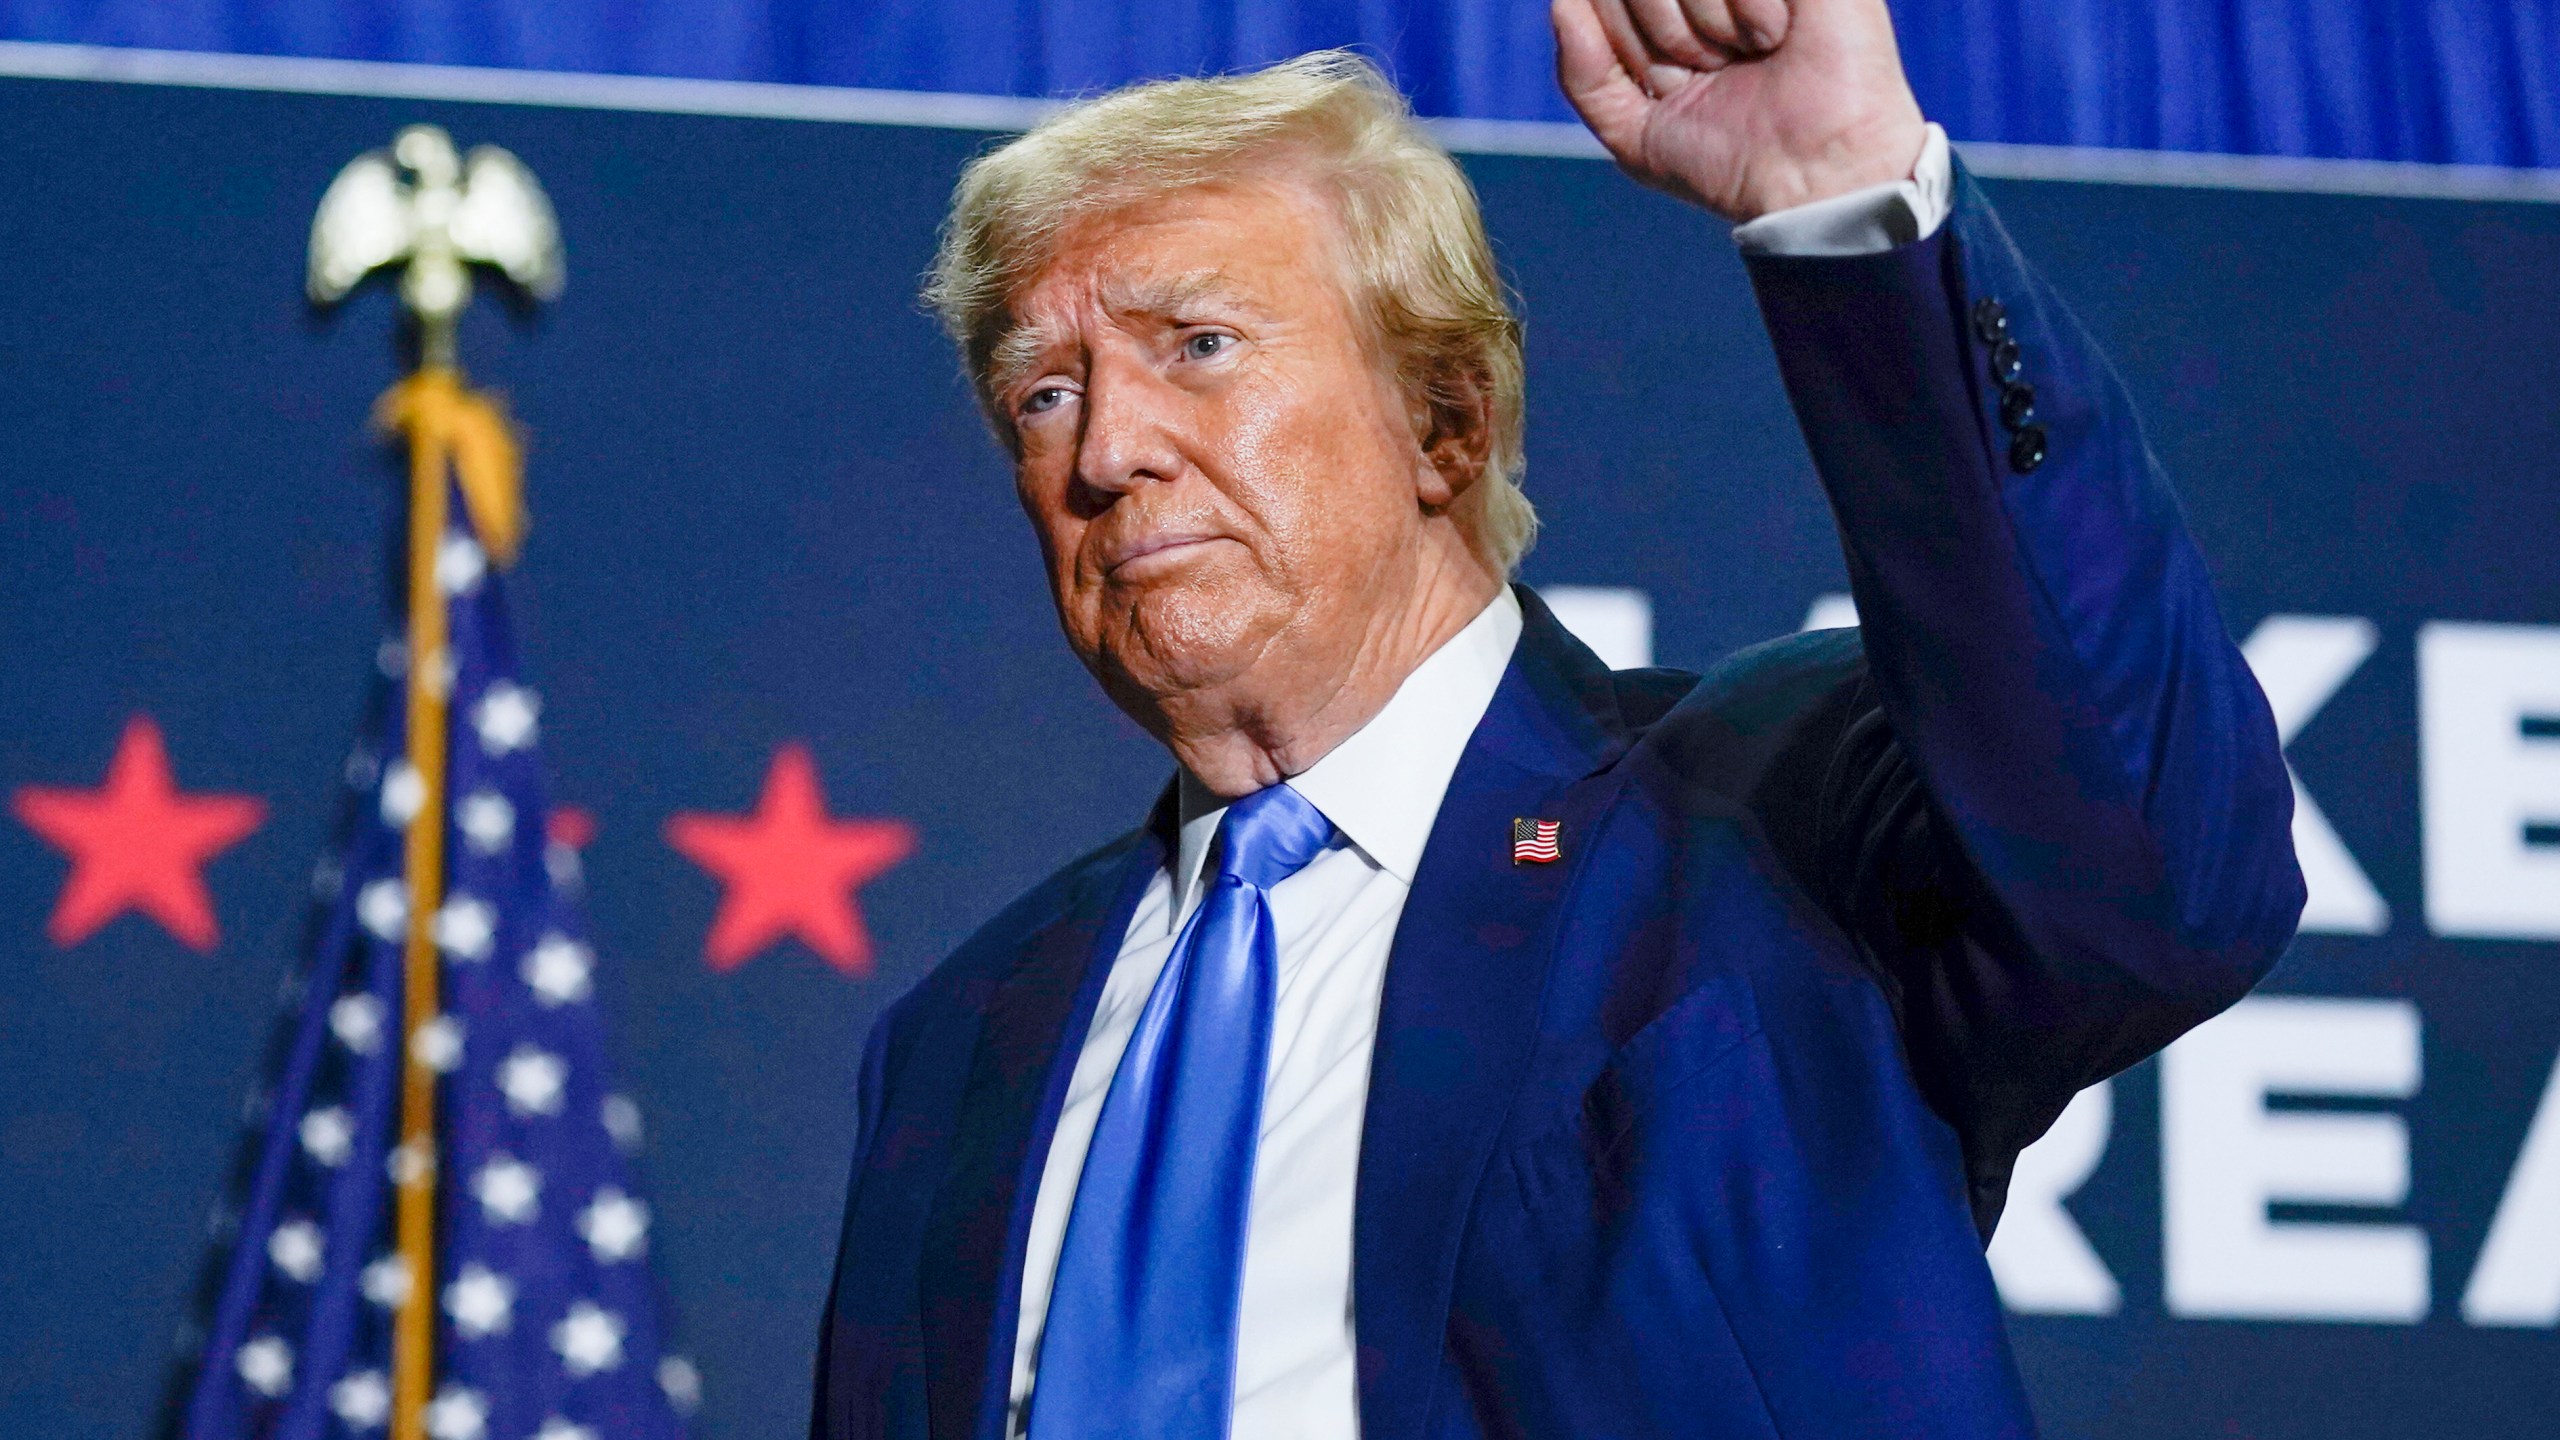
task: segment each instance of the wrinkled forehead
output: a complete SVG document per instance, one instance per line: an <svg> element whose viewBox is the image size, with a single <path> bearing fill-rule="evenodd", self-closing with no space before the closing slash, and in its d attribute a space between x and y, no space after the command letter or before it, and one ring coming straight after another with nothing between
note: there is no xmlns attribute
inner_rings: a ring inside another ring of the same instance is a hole
<svg viewBox="0 0 2560 1440"><path fill-rule="evenodd" d="M1313 293L1336 305L1349 296L1337 207L1323 189L1297 174L1257 168L1255 172L1095 202L1054 231L1011 286L988 343L987 381L1000 388L1004 370L1048 348L1071 340L1097 319L1119 323L1161 320L1218 308L1304 304Z"/></svg>
<svg viewBox="0 0 2560 1440"><path fill-rule="evenodd" d="M1223 252L1201 258L1203 263L1184 269L1181 258L1115 247L1110 253L1062 266L1054 265L1019 292L1010 321L1016 329L1041 329L1075 323L1081 312L1134 320L1165 319L1213 308L1252 303L1263 288L1248 265L1240 275L1235 260Z"/></svg>

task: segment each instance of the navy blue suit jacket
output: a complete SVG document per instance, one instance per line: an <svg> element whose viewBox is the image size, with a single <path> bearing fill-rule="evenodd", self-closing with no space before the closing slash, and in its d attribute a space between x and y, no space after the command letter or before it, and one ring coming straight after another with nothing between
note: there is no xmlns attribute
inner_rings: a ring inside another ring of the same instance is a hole
<svg viewBox="0 0 2560 1440"><path fill-rule="evenodd" d="M2289 839L2291 791L2271 721L2113 375L1960 172L1954 217L1933 239L1860 259L1755 258L1750 269L1790 392L1837 516L1864 628L1803 634L1738 653L1704 674L1607 670L1525 591L1522 641L1452 780L1399 926L1386 975L1358 1173L1353 1280L1361 1426L1366 1437L1989 1437L2033 1431L1983 1252L2015 1158L2080 1088L2136 1062L2247 992L2289 940L2303 894ZM813 1436L998 1440L1002 1432L1029 1211L1068 1077L1133 906L1167 852L1162 808L1154 823L1065 868L994 919L881 1020L862 1064L860 1142L821 1348ZM2001 302L2049 453L2036 465L2006 423L1981 299ZM1514 864L1509 823L1522 815L1562 820L1560 864Z"/></svg>

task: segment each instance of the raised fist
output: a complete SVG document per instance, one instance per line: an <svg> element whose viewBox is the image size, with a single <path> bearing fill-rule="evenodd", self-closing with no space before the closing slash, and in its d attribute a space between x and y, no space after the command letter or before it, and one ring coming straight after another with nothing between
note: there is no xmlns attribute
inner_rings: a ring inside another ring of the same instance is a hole
<svg viewBox="0 0 2560 1440"><path fill-rule="evenodd" d="M1585 122L1630 176L1742 223L1767 213L1911 175L1926 129L1902 68L1884 0L1552 0L1560 84Z"/></svg>

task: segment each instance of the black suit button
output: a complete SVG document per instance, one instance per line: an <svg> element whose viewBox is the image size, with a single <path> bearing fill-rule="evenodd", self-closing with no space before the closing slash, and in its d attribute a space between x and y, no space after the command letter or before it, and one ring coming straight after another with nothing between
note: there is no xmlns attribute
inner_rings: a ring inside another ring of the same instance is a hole
<svg viewBox="0 0 2560 1440"><path fill-rule="evenodd" d="M1977 338L1986 345L1995 344L2008 335L2009 323L2005 308L1997 299L1987 297L1977 301L1972 310L1972 324Z"/></svg>
<svg viewBox="0 0 2560 1440"><path fill-rule="evenodd" d="M2003 338L1992 347L1991 368L1992 375L1996 382L2006 385L2017 380L2022 370L2022 360L2020 347L2014 338Z"/></svg>
<svg viewBox="0 0 2560 1440"><path fill-rule="evenodd" d="M2035 393L2032 385L2016 383L2003 388L2000 403L2000 419L2003 426L2012 431L2018 430L2035 416Z"/></svg>
<svg viewBox="0 0 2560 1440"><path fill-rule="evenodd" d="M2013 438L2009 453L2010 467L2018 474L2025 475L2037 469L2048 456L2047 434L2040 425L2029 424L2017 432Z"/></svg>

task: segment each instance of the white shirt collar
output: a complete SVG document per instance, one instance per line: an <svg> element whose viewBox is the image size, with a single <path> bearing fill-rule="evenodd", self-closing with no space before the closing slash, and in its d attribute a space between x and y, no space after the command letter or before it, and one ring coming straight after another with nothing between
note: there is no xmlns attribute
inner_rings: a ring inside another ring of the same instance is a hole
<svg viewBox="0 0 2560 1440"><path fill-rule="evenodd" d="M1410 887L1448 784L1512 657L1523 623L1519 601L1506 585L1478 616L1413 671L1377 715L1310 767L1287 782L1329 819L1345 838L1381 868ZM1177 922L1188 907L1225 806L1185 771L1179 777L1182 820L1174 872L1175 894L1170 916Z"/></svg>

